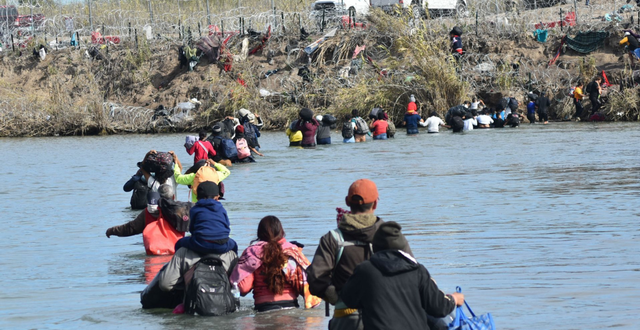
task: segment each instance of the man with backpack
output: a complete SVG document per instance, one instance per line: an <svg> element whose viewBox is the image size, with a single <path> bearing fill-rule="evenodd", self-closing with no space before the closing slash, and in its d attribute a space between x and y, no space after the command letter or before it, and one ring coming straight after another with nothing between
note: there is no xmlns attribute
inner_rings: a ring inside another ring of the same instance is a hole
<svg viewBox="0 0 640 330"><path fill-rule="evenodd" d="M601 108L602 104L600 103L601 87L602 78L600 76L596 76L594 80L586 86L586 93L589 95L589 99L591 103L592 107L591 111L592 115L594 114Z"/></svg>
<svg viewBox="0 0 640 330"><path fill-rule="evenodd" d="M143 176L141 170L138 170L136 174L131 177L131 179L127 181L123 187L124 192L129 192L133 191L130 201L130 205L132 210L139 210L144 209L147 205L147 194L149 189Z"/></svg>
<svg viewBox="0 0 640 330"><path fill-rule="evenodd" d="M360 117L357 109L352 109L352 116L351 120L353 129L353 135L356 143L362 142L366 142L366 136L371 134L370 133L369 127L364 119Z"/></svg>
<svg viewBox="0 0 640 330"><path fill-rule="evenodd" d="M222 129L219 125L214 125L212 129L212 134L206 140L211 143L215 152L215 156L211 157L215 162L218 162L225 166L230 166L232 165L231 161L227 155L229 152L231 157L237 156L237 152L235 152L235 146L231 139L226 139L230 142L226 142L234 147L231 152L227 151L228 147L225 147L225 138L222 135Z"/></svg>
<svg viewBox="0 0 640 330"><path fill-rule="evenodd" d="M454 312L456 307L464 304L464 297L461 293L445 294L438 287L426 268L407 252L408 243L401 231L401 227L398 223L391 221L382 224L374 235L372 245L374 253L370 260L365 261L356 267L355 271L344 286L340 296L344 303L351 308L356 308L362 311L362 322L366 329L389 329L416 330L445 328L454 319L450 316L439 325L435 318L431 319L434 324L430 324L430 317L444 318Z"/></svg>
<svg viewBox="0 0 640 330"><path fill-rule="evenodd" d="M237 245L229 236L229 223L226 212L218 200L220 193L219 185L209 181L201 183L198 187L198 202L190 211L191 220L190 229L192 240L186 243L182 240L176 244L176 253L141 294L142 308L174 308L184 301L184 310L190 314L196 312L201 315L222 315L235 310L235 304L230 293L231 288L228 278L237 261ZM207 290L203 288L222 288L223 290ZM192 285L200 286L204 290L199 290Z"/></svg>
<svg viewBox="0 0 640 330"><path fill-rule="evenodd" d="M536 99L536 104L538 115L539 120L544 124L548 124L548 110L551 104L549 98L546 97L546 94L543 90L540 95L541 96Z"/></svg>
<svg viewBox="0 0 640 330"><path fill-rule="evenodd" d="M205 160L216 156L216 152L213 146L210 142L206 140L207 136L206 131L202 130L199 133L199 140L195 141L190 147L185 143L186 150L189 155L194 155L194 164L200 160Z"/></svg>
<svg viewBox="0 0 640 330"><path fill-rule="evenodd" d="M337 228L322 236L312 262L307 269L308 280L310 293L335 306L334 314L329 324L329 330L363 329L360 315L358 310L348 308L339 297L340 292L357 265L370 258L373 253L371 249L374 234L383 221L374 214L377 207L378 191L375 183L367 179L360 179L351 184L345 200L351 211L342 215Z"/></svg>

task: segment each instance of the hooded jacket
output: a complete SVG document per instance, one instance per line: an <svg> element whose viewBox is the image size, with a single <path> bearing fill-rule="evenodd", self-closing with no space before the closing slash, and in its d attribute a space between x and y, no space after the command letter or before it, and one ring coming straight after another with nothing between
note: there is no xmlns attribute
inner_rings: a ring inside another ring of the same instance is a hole
<svg viewBox="0 0 640 330"><path fill-rule="evenodd" d="M336 266L337 253L339 249L338 243L329 232L321 237L319 244L311 264L307 269L309 287L310 293L334 304L338 299L336 292L340 291L353 272L357 265L370 258L372 254L370 246L348 246L344 248L341 258ZM344 214L338 226L342 233L345 241L358 241L370 244L376 231L383 221L372 214Z"/></svg>
<svg viewBox="0 0 640 330"><path fill-rule="evenodd" d="M395 250L383 250L373 255L370 260L364 262L357 266L352 276L344 286L340 294L342 301L351 308L361 309L364 328L368 330L386 329L419 330L430 329L427 322L427 314L434 317L444 317L453 311L456 305L454 300L440 291L426 268L406 253Z"/></svg>
<svg viewBox="0 0 640 330"><path fill-rule="evenodd" d="M233 239L229 238L230 228L230 222L226 211L220 202L213 199L201 199L190 210L190 219L189 229L191 236L185 237L176 242L175 251L178 251L180 247L185 247L196 252L203 254L209 253L222 254L232 250L237 253L237 244Z"/></svg>
<svg viewBox="0 0 640 330"><path fill-rule="evenodd" d="M303 135L302 145L316 145L315 138L316 133L319 124L318 121L312 118L310 121L299 120L295 128L297 130L301 131Z"/></svg>

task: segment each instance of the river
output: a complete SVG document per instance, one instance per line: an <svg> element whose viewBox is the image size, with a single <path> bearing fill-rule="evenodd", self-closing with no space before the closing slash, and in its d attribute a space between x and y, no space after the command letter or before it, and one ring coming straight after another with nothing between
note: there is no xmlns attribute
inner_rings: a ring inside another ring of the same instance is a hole
<svg viewBox="0 0 640 330"><path fill-rule="evenodd" d="M255 237L258 221L267 214L281 218L288 238L305 244L305 253L311 260L320 236L335 227L335 207L342 207L350 182L363 177L376 181L380 192L378 216L399 222L418 260L426 266L442 290L450 292L460 285L475 313L491 312L499 329L636 329L640 287L640 147L639 123L553 123L549 125L524 125L517 129L476 130L467 134L439 133L407 137L401 130L394 140L324 146L311 150L289 148L286 136L280 132L265 132L260 140L265 157L258 157L257 163L234 166L228 179L225 205L232 223L232 236L243 249ZM186 166L193 162L182 146L185 134L139 135L0 139L0 154L7 168L0 175L1 214L5 228L0 234L0 329L168 329L201 328L234 329L327 329L323 308L254 314L250 297L242 299L243 311L219 318L176 316L167 311L141 310L138 297L150 275L165 260L145 255L141 237L105 237L105 229L131 220L137 213L128 209L130 195L121 190L148 149L175 150ZM187 187L181 186L177 197L187 199ZM341 140L334 131L334 142Z"/></svg>

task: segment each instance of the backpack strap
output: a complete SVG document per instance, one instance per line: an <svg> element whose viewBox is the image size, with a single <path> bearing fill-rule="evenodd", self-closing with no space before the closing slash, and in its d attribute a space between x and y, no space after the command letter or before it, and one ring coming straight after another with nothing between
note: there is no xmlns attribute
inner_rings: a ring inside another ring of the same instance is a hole
<svg viewBox="0 0 640 330"><path fill-rule="evenodd" d="M338 247L336 254L336 259L334 264L334 268L339 262L342 256L345 247L352 246L366 246L368 245L372 253L373 253L372 243L368 243L360 241L355 240L349 241L345 241L342 233L340 229L337 228L330 231L332 237L337 241Z"/></svg>

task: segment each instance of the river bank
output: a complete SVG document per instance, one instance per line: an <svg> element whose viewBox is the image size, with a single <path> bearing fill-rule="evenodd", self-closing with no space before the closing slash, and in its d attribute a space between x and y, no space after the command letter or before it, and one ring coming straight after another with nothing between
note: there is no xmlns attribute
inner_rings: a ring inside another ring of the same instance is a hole
<svg viewBox="0 0 640 330"><path fill-rule="evenodd" d="M560 120L573 112L573 104L567 95L569 87L579 79L587 81L605 68L613 87L603 113L608 121L640 120L640 90L636 88L620 88L628 83L624 55L617 43L622 35L620 27L605 23L597 27L609 33L601 48L586 56L568 49L552 67L547 64L554 55L564 34L551 29L546 43L537 43L529 31L482 26L479 35L475 36L472 20L442 20L441 26L429 20L417 24L409 15L392 16L372 10L366 30L356 29L338 30L336 36L329 38L308 58L301 49L324 34L319 31L303 39L295 29L273 35L261 50L245 59L234 59L231 70L225 72L224 55L219 63L210 63L203 57L192 73L179 66L177 52L180 43L154 40L126 41L100 49L101 59L85 55L86 43L79 48L53 49L44 61L36 60L27 49L22 53L4 51L0 56L0 136L98 135L132 133L190 132L205 128L244 107L261 115L265 122L265 129L283 129L302 107L309 107L317 113L332 113L340 119L354 108L360 109L363 116L373 107L382 106L399 125L410 95L416 95L422 116L434 111L442 115L451 107L478 95L491 107L507 94L519 98L523 109L527 91L544 91L553 96L550 118ZM448 54L447 32L455 24L464 26L463 38L466 54L460 62L452 61ZM176 106L195 98L201 103L187 115ZM232 54L239 54L243 37L230 38L228 48ZM167 117L159 116L155 110L162 106L170 110ZM365 45L364 51L355 55L354 50Z"/></svg>

